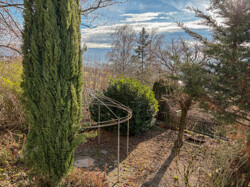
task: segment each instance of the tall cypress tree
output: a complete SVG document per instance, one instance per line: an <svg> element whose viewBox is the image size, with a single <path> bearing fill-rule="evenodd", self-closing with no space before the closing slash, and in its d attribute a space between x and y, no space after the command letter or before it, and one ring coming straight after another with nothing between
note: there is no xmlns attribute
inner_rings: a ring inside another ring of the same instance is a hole
<svg viewBox="0 0 250 187"><path fill-rule="evenodd" d="M40 179L53 186L58 185L63 177L68 173L73 164L74 158L74 151L78 144L83 140L84 136L78 135L78 129L81 116L82 69L82 55L80 47L80 17L79 0L62 0L58 1L50 0L24 0L25 8L24 13L23 52L23 66L24 70L23 83L23 88L24 92L23 96L26 112L26 119L29 130L26 143L24 155L28 164L31 164L32 168L40 174Z"/></svg>

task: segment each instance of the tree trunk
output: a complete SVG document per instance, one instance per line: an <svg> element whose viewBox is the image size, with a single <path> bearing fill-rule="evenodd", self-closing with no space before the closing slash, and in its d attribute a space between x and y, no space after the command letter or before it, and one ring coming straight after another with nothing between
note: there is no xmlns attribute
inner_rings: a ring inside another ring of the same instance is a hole
<svg viewBox="0 0 250 187"><path fill-rule="evenodd" d="M183 137L185 125L187 115L188 111L189 110L192 103L192 99L189 97L185 97L187 98L183 98L179 101L181 108L181 118L179 123L178 132L178 138L175 143L175 148L179 149L180 148L182 147L183 143Z"/></svg>

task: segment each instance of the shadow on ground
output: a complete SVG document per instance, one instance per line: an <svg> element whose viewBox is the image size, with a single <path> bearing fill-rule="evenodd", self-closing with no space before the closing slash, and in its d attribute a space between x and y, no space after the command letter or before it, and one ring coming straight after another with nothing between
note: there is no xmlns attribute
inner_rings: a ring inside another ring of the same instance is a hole
<svg viewBox="0 0 250 187"><path fill-rule="evenodd" d="M117 131L112 132L101 129L101 141L99 145L98 142L98 138L96 137L89 140L86 143L79 146L76 152L76 157L88 156L94 159L95 161L95 167L99 167L102 171L106 164L108 165L107 172L108 173L117 167L117 148L118 144L117 135ZM156 128L158 129L152 129L149 131L140 136L134 137L131 136L129 139L129 154L135 150L140 143L148 141L155 137L161 142L163 138L167 143L169 140L173 135L173 131L169 131L171 130ZM121 135L120 140L120 162L121 162L127 158L127 137ZM173 153L170 154L173 155Z"/></svg>
<svg viewBox="0 0 250 187"><path fill-rule="evenodd" d="M170 165L177 154L177 152L175 148L173 147L171 151L171 153L164 163L163 163L158 171L151 180L150 180L146 182L141 185L143 187L157 187L159 185L162 178Z"/></svg>

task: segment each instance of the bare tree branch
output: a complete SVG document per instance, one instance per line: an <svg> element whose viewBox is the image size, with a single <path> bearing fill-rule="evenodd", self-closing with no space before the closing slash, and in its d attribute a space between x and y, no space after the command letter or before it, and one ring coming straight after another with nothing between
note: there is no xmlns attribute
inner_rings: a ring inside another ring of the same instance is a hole
<svg viewBox="0 0 250 187"><path fill-rule="evenodd" d="M91 3L86 3L89 1L87 0L82 0L82 11L81 10L82 15L86 17L94 11L98 9L99 9L115 5L116 4L120 4L125 2L128 0L121 0L123 1L115 0L95 0L95 1ZM83 6L84 5L85 3L85 6Z"/></svg>
<svg viewBox="0 0 250 187"><path fill-rule="evenodd" d="M24 9L24 6L21 0L0 0L0 35L1 33L0 40L0 48L5 49L10 49L19 54L21 54L20 49L19 49L22 42L22 13ZM104 16L98 15L97 10L112 6L116 4L120 4L125 2L128 0L80 0L81 11L82 17L82 26L87 27L94 27L97 19ZM105 24L103 20L101 24Z"/></svg>
<svg viewBox="0 0 250 187"><path fill-rule="evenodd" d="M13 47L6 45L0 45L0 49L2 47L9 49L10 49L16 52L20 55L22 55L21 51Z"/></svg>
<svg viewBox="0 0 250 187"><path fill-rule="evenodd" d="M135 72L135 67L133 67L133 46L134 48L136 34L134 30L131 26L127 25L124 25L120 27L117 27L115 32L111 34L112 42L112 51L109 52L107 56L108 60L112 63L112 65L114 72L121 75L132 76Z"/></svg>
<svg viewBox="0 0 250 187"><path fill-rule="evenodd" d="M23 5L24 7L24 4L16 3L9 3L2 1L0 1L0 8L4 8L13 7L24 9Z"/></svg>
<svg viewBox="0 0 250 187"><path fill-rule="evenodd" d="M105 19L105 15L101 13L101 11L99 10L113 6L116 4L121 4L127 2L127 0L80 0L81 11L82 19L82 26L88 27L89 28L93 28L97 26L95 25L104 25L108 22L103 19ZM99 21L98 23L98 19L100 21L101 18L101 24Z"/></svg>

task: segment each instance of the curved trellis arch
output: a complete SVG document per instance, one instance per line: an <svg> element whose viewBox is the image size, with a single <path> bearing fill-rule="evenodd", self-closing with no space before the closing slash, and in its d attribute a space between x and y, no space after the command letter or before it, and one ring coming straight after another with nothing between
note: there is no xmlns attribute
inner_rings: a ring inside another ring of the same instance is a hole
<svg viewBox="0 0 250 187"><path fill-rule="evenodd" d="M98 129L98 143L100 143L101 134L100 133L100 128L117 125L118 127L118 148L117 152L118 156L118 183L119 181L119 173L120 167L119 169L120 159L120 125L123 123L127 123L127 156L129 152L129 121L132 117L132 110L128 107L112 99L101 94L97 96L97 95L94 90L86 89L83 92L83 101L82 110L85 118L83 119L81 123L83 126L83 130L90 129ZM105 107L112 113L114 118L111 119L107 121L100 121L100 117L101 113L100 109L101 105ZM90 105L98 106L98 121L94 121L92 120L90 115L89 108ZM115 113L111 108L111 107L123 110L127 112L127 116L118 117ZM86 123L90 125L85 126Z"/></svg>

